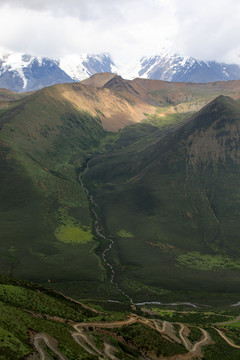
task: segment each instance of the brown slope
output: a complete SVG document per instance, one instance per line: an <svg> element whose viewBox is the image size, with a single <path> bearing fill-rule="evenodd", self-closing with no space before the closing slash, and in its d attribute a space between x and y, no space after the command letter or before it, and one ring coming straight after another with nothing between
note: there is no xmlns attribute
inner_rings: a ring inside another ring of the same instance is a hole
<svg viewBox="0 0 240 360"><path fill-rule="evenodd" d="M117 92L112 89L101 87L86 86L82 83L74 83L72 84L58 84L54 86L47 87L31 95L31 93L20 95L5 89L0 89L0 109L5 108L11 105L14 105L15 101L25 97L30 99L30 100L39 98L52 99L64 103L68 103L74 106L78 110L87 112L94 116L98 116L104 129L111 131L115 131L128 125L142 121L145 117L145 114L152 114L156 111L155 107L145 102L136 96L123 91L121 92ZM110 79L114 74L105 73L101 79L102 84ZM98 76L96 76L97 81Z"/></svg>
<svg viewBox="0 0 240 360"><path fill-rule="evenodd" d="M17 93L12 91L8 89L0 88L0 100L9 101L13 101L21 99L26 96L30 94L31 93Z"/></svg>
<svg viewBox="0 0 240 360"><path fill-rule="evenodd" d="M133 85L136 89L141 87L146 96L145 100L152 101L158 101L165 98L165 101L170 103L177 104L184 102L194 101L197 99L207 99L211 98L212 99L219 95L231 95L235 100L240 99L240 80L229 81L215 82L203 84L189 83L181 83L167 82L159 80L142 79L138 78L132 81Z"/></svg>
<svg viewBox="0 0 240 360"><path fill-rule="evenodd" d="M133 80L126 80L116 75L109 73L105 73L103 74L96 74L92 77L84 81L85 85L99 87L103 87L120 92L123 94L133 95L143 101L156 106L173 106L170 112L176 112L197 111L215 98L220 95L230 96L235 100L240 100L240 80L216 82L200 84L192 83L178 83L147 79L137 78ZM177 104L177 110L175 108Z"/></svg>
<svg viewBox="0 0 240 360"><path fill-rule="evenodd" d="M134 96L149 104L158 106L158 117L165 116L169 114L179 113L196 112L220 95L230 96L235 100L240 100L240 80L230 81L216 82L204 84L188 83L180 83L167 82L159 80L140 79L140 78L132 80L122 80L122 84L120 87L120 80L115 77L103 86L116 91L116 90L124 94L129 94L129 96Z"/></svg>
<svg viewBox="0 0 240 360"><path fill-rule="evenodd" d="M29 94L30 93L26 93L20 94L22 93L17 93L7 89L2 89L1 87L0 92L0 109L3 109L8 107L11 106L13 102L21 99Z"/></svg>
<svg viewBox="0 0 240 360"><path fill-rule="evenodd" d="M152 114L155 112L155 108L147 103L136 97L119 93L106 88L96 88L87 86L80 83L76 84L63 84L54 86L55 90L58 92L59 96L68 101L73 105L80 110L89 112L92 115L98 115L101 120L103 128L111 131L115 131L127 125L139 122L145 118L145 113Z"/></svg>
<svg viewBox="0 0 240 360"><path fill-rule="evenodd" d="M121 76L116 75L111 79L104 85L104 88L106 88L123 93L130 94L141 98L141 93L138 92L135 85L135 87L134 87L131 81L123 79Z"/></svg>
<svg viewBox="0 0 240 360"><path fill-rule="evenodd" d="M103 73L99 73L95 74L88 78L80 82L82 83L82 84L94 87L102 87L110 80L114 77L116 76L116 75L112 73L105 72Z"/></svg>

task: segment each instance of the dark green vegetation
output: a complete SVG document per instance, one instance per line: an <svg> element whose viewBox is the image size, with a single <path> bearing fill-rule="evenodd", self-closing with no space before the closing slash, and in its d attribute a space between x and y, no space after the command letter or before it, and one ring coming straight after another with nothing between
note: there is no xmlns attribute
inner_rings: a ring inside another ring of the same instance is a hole
<svg viewBox="0 0 240 360"><path fill-rule="evenodd" d="M86 298L121 299L125 298L109 282L109 272L99 255L109 244L108 240L104 241L97 235L89 201L79 182L79 173L97 204L96 208L105 232L114 240L114 246L105 255L114 268L116 281L136 302L150 300L207 303L214 305L227 305L239 301L238 291L240 266L238 260L240 253L238 240L239 226L239 137L240 105L230 98L221 96L193 115L200 105L222 92L230 94L238 99L239 83L234 81L227 85L220 83L202 85L180 84L169 84L162 82L135 80L129 84L120 79L114 80L107 86L98 90L79 84L60 85L44 89L21 98L7 92L1 91L2 101L12 102L0 112L0 229L0 271L5 274L45 284L76 297ZM128 126L115 133L106 131L106 127L113 129L111 122L118 120L124 127L128 122L126 114L132 115L144 100L149 114L145 114L145 122ZM158 106L155 115L151 103Z"/></svg>
<svg viewBox="0 0 240 360"><path fill-rule="evenodd" d="M238 291L240 278L239 259L240 251L238 238L239 230L239 200L240 178L239 155L240 106L232 98L220 96L181 125L155 129L152 133L121 148L94 158L88 162L88 168L85 174L85 181L100 207L99 212L105 227L115 243L115 247L109 257L115 264L118 280L123 288L137 300L177 299L179 301L200 301L201 293L209 293L203 302L214 305L221 303L229 304L239 297ZM126 129L123 138L129 134Z"/></svg>
<svg viewBox="0 0 240 360"><path fill-rule="evenodd" d="M55 292L49 289L41 287L32 283L18 281L5 277L1 277L0 282L0 332L1 336L0 345L0 356L1 360L13 360L21 359L36 351L33 345L35 334L40 333L48 334L58 341L58 348L69 360L92 359L97 359L96 355L91 355L75 342L71 335L74 331L68 321L111 321L118 320L125 317L123 313L110 312L106 312L101 316L81 306L81 304L70 300ZM53 354L49 349L51 355L55 355ZM98 344L100 342L98 337Z"/></svg>
<svg viewBox="0 0 240 360"><path fill-rule="evenodd" d="M49 282L62 283L62 289L66 290L64 283L72 283L74 288L80 282L89 291L89 287L101 283L104 273L97 257L93 252L96 244L91 235L91 219L86 196L79 184L75 167L80 166L83 158L82 154L99 143L99 140L105 133L97 117L77 109L69 102L61 98L58 88L46 89L26 97L1 115L0 119L1 131L0 156L0 170L1 174L0 185L0 217L1 239L0 245L1 271L6 274L45 283Z"/></svg>
<svg viewBox="0 0 240 360"><path fill-rule="evenodd" d="M206 346L198 355L207 360L215 359L238 360L240 350L228 344L211 326L220 326L235 343L239 344L239 322L220 325L214 323L230 321L238 314L238 308L228 306L239 301L240 269L239 224L240 172L239 161L240 105L229 97L220 96L198 112L193 112L202 104L220 92L219 84L213 85L204 93L204 86L173 88L161 83L164 88L145 88L144 96L131 89L131 96L116 94L109 89L95 90L76 84L55 86L21 97L4 91L0 91L0 273L26 280L14 280L5 276L0 276L0 358L4 360L22 359L34 351L33 343L36 333L45 333L58 341L58 349L70 360L99 358L78 345L70 333L75 331L69 322L114 321L125 319L131 310L128 299L109 282L110 274L100 255L109 246L109 240L98 237L92 210L93 206L79 182L79 175L97 204L95 208L106 235L113 239L114 245L106 254L107 261L114 267L114 280L136 302L155 301L175 304L156 308L152 304L144 319L139 305L136 311L139 317L133 324L111 329L89 327L83 331L102 353L108 346L118 359L127 359L166 357L184 354L188 351L182 340L176 341L162 335L152 319L152 311L162 329L166 320L179 339L182 323L190 328L188 338L193 345L203 337L202 327L208 331L215 343ZM112 129L109 102L119 118L126 111L122 126L128 123L125 115L137 108L140 96L146 101L157 104L156 113L146 114L144 122L128 126L114 133L108 131L101 125L106 124ZM35 281L75 297L84 299L100 312L95 312L51 290L27 281ZM228 92L239 98L233 85ZM107 299L125 300L121 303L107 302ZM200 307L193 309L187 302L197 303ZM56 354L47 349L52 358L57 358ZM106 95L108 97L105 111L103 104ZM210 304L214 308L206 308L200 305Z"/></svg>
<svg viewBox="0 0 240 360"><path fill-rule="evenodd" d="M154 359L161 356L167 358L176 355L181 359L181 355L188 354L190 359L195 359L195 355L200 359L214 359L214 355L224 355L220 359L235 360L239 359L239 350L227 344L225 340L221 338L212 325L219 327L213 323L218 319L227 320L231 319L231 315L218 314L213 312L209 314L204 314L201 322L201 312L196 317L196 312L174 313L171 319L169 317L170 311L164 311L161 316L162 320L168 320L172 326L175 340L171 339L171 333L167 329L163 334L154 327L155 321L150 318L136 317L136 323L118 327L116 321L128 321L128 312L117 312L116 308L124 308L124 304L115 304L115 311L105 310L110 304L103 302L99 314L93 308L85 308L82 304L44 287L31 283L0 276L0 356L1 360L11 360L32 359L31 355L36 356L37 352L35 345L37 337L43 334L51 341L52 346L69 360L98 359L99 356L93 354L97 349L104 354L104 359L111 358L105 350L110 344L112 353L118 359L132 360L137 359ZM214 342L207 343L192 355L179 338L180 330L180 321L186 323L189 330L187 337L191 346L204 340L199 325L203 326ZM226 324L221 329L235 344L239 344L239 322ZM85 322L81 331L94 348L89 347L89 342L82 341L83 346L87 346L88 351L78 344L73 336L76 331L72 325L72 321ZM57 354L50 349L45 349L52 359L58 359ZM109 329L104 326L113 321L113 328ZM93 326L96 321L101 323L101 327ZM40 349L44 348L40 341ZM233 314L229 309L228 314Z"/></svg>
<svg viewBox="0 0 240 360"><path fill-rule="evenodd" d="M80 84L69 84L46 88L23 97L4 90L0 92L0 102L6 102L5 107L0 113L0 226L1 230L0 241L0 272L20 278L50 284L54 288L76 296L91 297L103 296L109 287L105 282L107 274L96 252L100 240L95 236L87 197L78 180L79 169L84 168L87 159L107 146L110 133L103 128L102 123L114 112L118 111L118 121L121 122L121 117L128 117L128 111L136 109L125 96L115 95L107 90L94 91ZM109 147L118 136L114 135L110 140ZM107 102L104 108L103 101Z"/></svg>
<svg viewBox="0 0 240 360"><path fill-rule="evenodd" d="M33 353L34 349L32 344L34 333L40 332L44 332L52 336L58 340L58 345L60 350L71 359L95 359L77 345L70 335L71 326L49 319L48 316L54 316L61 317L65 319L78 319L79 322L97 315L88 310L84 309L80 305L66 299L62 296L47 289L42 288L30 283L15 281L5 278L1 278L0 291L0 331L1 335L0 348L0 358L4 360L21 359L28 354ZM19 286L12 285L17 282Z"/></svg>
<svg viewBox="0 0 240 360"><path fill-rule="evenodd" d="M213 329L209 328L211 329L208 330L211 337L214 342L215 343L207 347L206 348L204 352L204 359L209 360L213 360L217 359L226 360L238 359L239 357L239 353L240 349L234 348L233 348L227 344L225 340L218 336L217 332Z"/></svg>
<svg viewBox="0 0 240 360"><path fill-rule="evenodd" d="M187 310L189 311L165 310L157 308L152 308L156 314L157 318L168 321L173 322L181 322L190 324L203 325L220 322L229 321L234 320L234 311L229 312L225 311L207 311L203 309L196 311ZM235 315L235 317L238 313L238 310Z"/></svg>
<svg viewBox="0 0 240 360"><path fill-rule="evenodd" d="M176 354L182 354L187 352L185 348L181 345L171 343L154 330L142 324L135 324L128 326L126 326L114 331L119 335L123 336L123 339L129 344L138 348L140 348L143 353L145 352L152 351L159 357L160 355L167 356L172 356Z"/></svg>

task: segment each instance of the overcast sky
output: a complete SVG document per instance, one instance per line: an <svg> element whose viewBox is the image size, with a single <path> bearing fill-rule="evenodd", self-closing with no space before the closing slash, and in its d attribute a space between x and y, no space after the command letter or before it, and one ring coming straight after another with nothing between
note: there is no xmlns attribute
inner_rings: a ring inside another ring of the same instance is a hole
<svg viewBox="0 0 240 360"><path fill-rule="evenodd" d="M48 56L56 58L69 54L108 52L112 54L114 60L119 60L126 63L142 56L159 54L163 46L169 47L171 51L205 60L213 60L240 63L240 0L202 0L198 1L190 0L46 0L0 0L0 46L13 51L27 52L35 55Z"/></svg>

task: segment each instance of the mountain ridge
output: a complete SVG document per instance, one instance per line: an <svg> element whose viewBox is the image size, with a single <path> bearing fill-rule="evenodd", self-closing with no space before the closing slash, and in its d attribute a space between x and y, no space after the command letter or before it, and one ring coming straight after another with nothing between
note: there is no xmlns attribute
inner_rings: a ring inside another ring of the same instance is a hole
<svg viewBox="0 0 240 360"><path fill-rule="evenodd" d="M17 53L5 52L2 50L0 56L0 86L9 89L20 92L36 90L46 86L53 85L59 83L81 81L96 73L106 72L115 73L128 79L141 78L155 79L174 82L184 82L205 83L215 81L223 81L240 79L240 66L235 64L230 65L213 61L202 61L189 57L185 57L161 51L159 56L145 57L136 62L128 67L115 63L109 53L73 55L67 55L59 59L55 59L44 57L34 56L22 53Z"/></svg>
<svg viewBox="0 0 240 360"><path fill-rule="evenodd" d="M90 161L85 177L85 181L100 207L102 219L109 234L114 240L120 263L124 265L124 271L115 264L118 274L118 281L122 287L132 294L131 286L126 285L135 281L171 291L187 287L193 291L218 292L224 287L230 292L234 292L239 270L236 262L239 254L238 233L238 197L240 186L239 180L240 106L232 98L220 96L191 117L184 121L169 132L155 131L154 136L147 141L140 142L101 156ZM210 274L217 258L222 263L211 278ZM109 257L117 255L113 250ZM232 268L227 266L232 261Z"/></svg>
<svg viewBox="0 0 240 360"><path fill-rule="evenodd" d="M186 82L203 83L216 81L239 80L239 73L240 69L238 65L232 64L219 63L215 61L204 61L189 57L185 57L175 54L173 55L164 53L160 55L153 56L149 58L145 57L140 60L140 64L141 70L137 73L140 77L152 79L160 79L165 81L178 82Z"/></svg>
<svg viewBox="0 0 240 360"><path fill-rule="evenodd" d="M130 81L104 74L93 78L95 85L98 77L102 87L93 87L79 83L54 85L29 94L11 104L0 112L1 138L1 184L0 188L1 206L1 240L2 272L44 283L50 280L53 287L76 294L78 289L71 281L83 284L90 282L84 289L85 294L93 293L90 288L93 284L97 294L105 293L108 278L100 256L108 246L108 234L115 244L107 252L106 261L113 266L115 273L114 280L130 297L140 301L142 294L151 300L156 294L171 298L181 290L186 276L188 287L196 295L196 281L200 278L201 291L206 292L212 286L215 292L219 292L221 270L226 276L226 288L232 292L238 269L235 257L238 253L236 233L238 229L236 203L232 194L238 193L238 154L239 104L227 97L217 96L223 85L215 84L200 85L167 83L162 81L137 79ZM213 96L218 97L195 114L177 112L177 106L183 106L182 99L190 100L201 95L203 100L209 102ZM163 100L161 108L150 105L142 99L153 92ZM239 97L238 82L225 83L225 93ZM198 266L202 256L203 262L194 279L190 266ZM217 271L212 280L208 278L215 261L217 261ZM112 291L114 300L122 296L113 285ZM231 179L231 187L226 188L227 176ZM133 121L144 119L144 123L134 125ZM30 265L33 270L29 273L25 263ZM106 235L98 234L103 226ZM223 215L225 207L229 208L227 216ZM229 264L230 268L225 268L224 260ZM229 230L230 220L234 226ZM94 227L97 218L98 228ZM183 92L177 97L179 89ZM231 271L234 278L229 278Z"/></svg>

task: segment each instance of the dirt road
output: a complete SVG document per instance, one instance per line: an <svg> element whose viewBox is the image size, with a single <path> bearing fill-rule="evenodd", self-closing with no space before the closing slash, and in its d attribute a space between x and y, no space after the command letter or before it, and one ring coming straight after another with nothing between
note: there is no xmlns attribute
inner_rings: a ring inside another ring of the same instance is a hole
<svg viewBox="0 0 240 360"><path fill-rule="evenodd" d="M55 343L54 339L50 339L52 338L47 334L41 333L37 333L34 337L34 345L37 350L38 351L40 356L40 360L49 360L49 357L41 343L42 342L44 342L47 347L55 353L59 360L68 360L68 358L59 351Z"/></svg>
<svg viewBox="0 0 240 360"><path fill-rule="evenodd" d="M224 340L231 346L235 348L236 348L240 349L240 346L235 344L233 340L229 339L222 331L214 327L213 327Z"/></svg>
<svg viewBox="0 0 240 360"><path fill-rule="evenodd" d="M237 316L235 319L228 321L216 323L216 325L226 325L235 323L239 321L240 320L240 316Z"/></svg>
<svg viewBox="0 0 240 360"><path fill-rule="evenodd" d="M120 321L106 322L88 322L84 323L84 322L73 324L72 325L78 332L78 328L80 328L80 329L85 327L86 328L93 327L98 328L96 327L103 328L116 328L121 327L125 325L129 325L137 322L138 321L138 317L136 316L130 316L128 319Z"/></svg>
<svg viewBox="0 0 240 360"><path fill-rule="evenodd" d="M81 331L83 330L75 329L78 331L74 333L73 332L72 336L75 341L86 351L90 354L93 355L103 355L103 353L96 347L94 342L87 336Z"/></svg>
<svg viewBox="0 0 240 360"><path fill-rule="evenodd" d="M201 347L208 344L208 343L212 341L211 340L210 335L209 336L208 332L201 328L199 328L201 331L203 335L203 336L200 341L196 342L190 351L193 352L199 352L201 351Z"/></svg>
<svg viewBox="0 0 240 360"><path fill-rule="evenodd" d="M200 340L193 343L189 340L190 329L184 323L174 323L180 326L178 334L176 334L176 329L173 324L166 321L160 322L154 319L148 319L144 317L132 314L124 320L108 322L103 321L99 322L82 322L70 323L75 330L72 334L73 339L88 353L96 356L100 359L118 360L115 354L119 351L105 339L103 345L103 349L99 349L96 345L94 337L84 329L93 328L106 328L110 329L119 328L124 326L133 324L138 322L147 325L162 334L165 338L178 343L182 343L191 356L201 356L201 348L205 345L210 344L212 340L208 332L202 328L198 327L202 334ZM39 354L41 360L49 360L50 358L45 347L47 347L57 356L58 360L68 360L67 357L60 352L57 345L57 341L47 334L43 333L37 333L34 337L34 345ZM240 345L235 344L233 340L229 339L222 331L214 327L213 327L222 338L232 347L240 349ZM231 323L235 321L230 321L227 323ZM238 318L234 320L238 322Z"/></svg>
<svg viewBox="0 0 240 360"><path fill-rule="evenodd" d="M189 351L191 350L192 346L192 345L187 336L188 335L190 331L184 324L180 323L177 324L180 326L179 336L182 341L183 344L185 348Z"/></svg>

